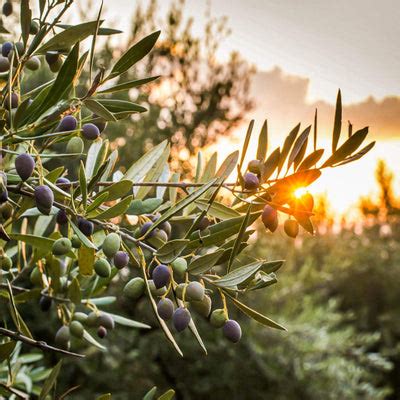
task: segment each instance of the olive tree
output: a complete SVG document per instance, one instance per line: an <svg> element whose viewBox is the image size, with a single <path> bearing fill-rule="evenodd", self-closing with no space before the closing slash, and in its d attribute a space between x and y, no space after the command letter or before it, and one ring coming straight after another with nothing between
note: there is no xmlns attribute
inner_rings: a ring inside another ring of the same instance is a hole
<svg viewBox="0 0 400 400"><path fill-rule="evenodd" d="M4 85L1 95L0 122L2 150L0 181L0 247L2 323L0 327L1 392L8 396L26 398L32 395L65 397L73 388L62 394L57 391L56 380L66 356L81 362L94 351L107 351L101 341L115 329L153 329L148 324L130 319L118 313L118 303L122 297L133 304L141 297L147 301L158 325L178 357L183 355L179 342L179 333L188 329L206 355L208 350L196 325L197 318L204 318L230 342L237 343L242 337L240 323L231 317L232 307L269 328L284 330L283 326L245 304L246 293L265 289L276 282L275 274L284 261L255 258L242 253L254 231L251 226L260 219L267 230L274 232L283 218L284 231L291 237L296 237L300 227L312 234L313 197L308 192L299 198L294 195L297 189L306 187L319 178L324 168L339 166L357 160L373 147L373 142L359 150L368 133L368 127L354 132L340 145L341 121L341 101L339 92L334 122L331 154L321 162L324 150L317 148L316 122L302 130L299 123L289 134L282 147L269 152L267 123L260 129L257 152L247 166L244 162L254 123L250 123L241 152L234 151L218 167L215 154L206 163L200 154L192 182L181 181L178 174L169 172L170 144L166 139L122 171L117 150L111 151L108 140L102 132L109 121L115 122L146 111L144 107L129 101L110 98L113 93L128 90L148 81L151 76L118 84L118 79L149 53L157 41L160 32L154 32L131 46L110 68L93 71L96 42L99 35L111 35L118 31L103 26L100 8L97 20L70 26L61 23L62 17L73 4L73 0L37 1L21 0L20 5L20 42L3 42L0 68ZM30 71L49 67L55 77L39 87L26 91L24 82L30 78ZM41 321L40 332L50 332L54 339L45 341L32 330L32 314ZM123 279L128 280L123 291L116 296L106 295L111 285ZM76 94L82 72L86 70L91 78L83 95ZM48 370L41 354L50 354L55 366ZM2 9L5 16L12 14L13 3L7 1ZM163 394L162 399L173 398L173 390ZM67 159L75 162L67 170L63 164ZM307 155L310 132L313 150ZM234 170L238 179L228 181ZM7 20L1 31L8 32ZM146 398L156 396L153 389Z"/></svg>

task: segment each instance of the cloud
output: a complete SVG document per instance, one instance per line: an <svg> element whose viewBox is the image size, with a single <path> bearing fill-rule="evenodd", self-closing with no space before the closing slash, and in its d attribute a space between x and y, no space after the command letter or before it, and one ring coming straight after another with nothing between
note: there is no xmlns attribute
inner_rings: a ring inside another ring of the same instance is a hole
<svg viewBox="0 0 400 400"><path fill-rule="evenodd" d="M252 81L251 92L256 105L251 117L259 121L267 118L272 135L282 137L294 126L300 121L305 127L313 122L315 109L318 108L318 125L320 134L329 137L332 131L335 99L334 97L331 104L324 101L309 102L307 98L310 80L304 77L286 74L282 69L276 67L271 70L257 72ZM351 121L355 130L366 126L370 126L371 138L376 139L400 139L400 97L391 96L378 100L371 96L361 102L349 104L345 103L347 93L341 93L344 102L343 115L343 125L347 128L347 120Z"/></svg>

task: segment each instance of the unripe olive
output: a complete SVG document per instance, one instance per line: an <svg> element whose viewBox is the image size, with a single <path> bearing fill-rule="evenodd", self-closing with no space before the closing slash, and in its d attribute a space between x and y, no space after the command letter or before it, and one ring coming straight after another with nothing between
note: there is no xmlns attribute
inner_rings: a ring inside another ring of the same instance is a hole
<svg viewBox="0 0 400 400"><path fill-rule="evenodd" d="M17 42L16 41L15 46L17 50L18 56L20 56L24 53L25 49L24 43L22 42Z"/></svg>
<svg viewBox="0 0 400 400"><path fill-rule="evenodd" d="M36 35L39 31L40 27L38 22L34 20L32 20L30 26L30 34L32 35Z"/></svg>
<svg viewBox="0 0 400 400"><path fill-rule="evenodd" d="M205 295L204 286L200 283L196 281L192 282L191 282L187 285L186 292L186 300L191 301L202 301Z"/></svg>
<svg viewBox="0 0 400 400"><path fill-rule="evenodd" d="M5 42L2 46L1 48L1 52L3 57L8 57L9 53L13 50L14 46L13 43L9 42Z"/></svg>
<svg viewBox="0 0 400 400"><path fill-rule="evenodd" d="M97 259L94 264L94 269L97 275L104 278L108 278L111 274L111 267L108 261L104 258L99 258L101 259Z"/></svg>
<svg viewBox="0 0 400 400"><path fill-rule="evenodd" d="M261 173L261 169L262 163L260 160L251 160L248 165L248 169L250 172L255 174L258 175Z"/></svg>
<svg viewBox="0 0 400 400"><path fill-rule="evenodd" d="M178 332L180 332L187 328L191 320L191 316L189 310L183 307L178 307L173 314L173 324L175 328Z"/></svg>
<svg viewBox="0 0 400 400"><path fill-rule="evenodd" d="M79 249L80 248L82 244L81 241L77 235L73 235L71 238L72 247L76 249Z"/></svg>
<svg viewBox="0 0 400 400"><path fill-rule="evenodd" d="M35 162L32 156L28 154L24 153L19 155L18 155L15 160L15 167L17 172L21 179L21 180L25 181L29 178L30 178L33 173L35 166Z"/></svg>
<svg viewBox="0 0 400 400"><path fill-rule="evenodd" d="M58 52L56 51L47 51L45 55L46 62L50 65L57 63L57 62L60 58L60 56Z"/></svg>
<svg viewBox="0 0 400 400"><path fill-rule="evenodd" d="M32 271L31 270L30 279L31 283L36 286L41 286L42 284L42 275L38 267L34 267Z"/></svg>
<svg viewBox="0 0 400 400"><path fill-rule="evenodd" d="M306 210L311 212L313 210L314 204L314 200L312 195L308 192L307 192L303 195L302 195L300 199L301 203Z"/></svg>
<svg viewBox="0 0 400 400"><path fill-rule="evenodd" d="M121 269L127 266L129 262L129 256L126 252L122 251L117 251L115 255L114 256L113 261L114 265L117 269Z"/></svg>
<svg viewBox="0 0 400 400"><path fill-rule="evenodd" d="M183 278L184 277L187 270L187 260L181 257L177 257L171 264L174 276L181 278Z"/></svg>
<svg viewBox="0 0 400 400"><path fill-rule="evenodd" d="M182 300L183 300L183 293L186 286L187 288L187 284L185 283L180 283L175 289L175 293L178 298Z"/></svg>
<svg viewBox="0 0 400 400"><path fill-rule="evenodd" d="M157 296L159 297L165 295L167 292L167 288L164 286L158 289L155 285L153 280L151 278L148 282L150 290L153 296Z"/></svg>
<svg viewBox="0 0 400 400"><path fill-rule="evenodd" d="M235 343L239 342L240 339L242 334L240 325L234 320L227 320L224 325L223 328L223 333L226 338L232 342Z"/></svg>
<svg viewBox="0 0 400 400"><path fill-rule="evenodd" d="M163 264L160 264L153 270L152 277L153 280L156 288L158 289L169 284L171 276L170 273L169 267Z"/></svg>
<svg viewBox="0 0 400 400"><path fill-rule="evenodd" d="M273 232L277 229L278 225L278 214L276 210L272 207L270 205L266 205L264 208L262 215L262 221L265 227L271 231L272 232Z"/></svg>
<svg viewBox="0 0 400 400"><path fill-rule="evenodd" d="M76 320L72 320L69 326L70 333L74 336L78 338L82 338L84 333L84 329L82 323Z"/></svg>
<svg viewBox="0 0 400 400"><path fill-rule="evenodd" d="M85 322L85 324L89 327L94 327L98 325L97 323L98 319L98 314L96 312L92 312L90 313L89 313Z"/></svg>
<svg viewBox="0 0 400 400"><path fill-rule="evenodd" d="M85 139L86 138L88 140L93 140L97 139L100 135L100 132L97 126L91 123L87 123L82 126L82 133Z"/></svg>
<svg viewBox="0 0 400 400"><path fill-rule="evenodd" d="M244 188L247 190L256 190L259 186L259 181L258 177L254 174L250 172L248 173L247 173L243 176L244 182Z"/></svg>
<svg viewBox="0 0 400 400"><path fill-rule="evenodd" d="M60 56L55 63L51 64L49 64L49 69L50 67L51 72L56 73L60 70L63 64L62 58Z"/></svg>
<svg viewBox="0 0 400 400"><path fill-rule="evenodd" d="M5 221L9 219L13 214L14 209L13 208L11 204L7 202L8 203L5 203L0 205L0 215L4 220Z"/></svg>
<svg viewBox="0 0 400 400"><path fill-rule="evenodd" d="M284 230L287 235L292 238L296 238L299 232L299 225L297 221L292 219L289 219L284 222Z"/></svg>
<svg viewBox="0 0 400 400"><path fill-rule="evenodd" d="M114 256L120 248L121 242L120 236L117 233L113 232L109 234L108 234L104 240L102 247L103 252L106 256L110 258Z"/></svg>
<svg viewBox="0 0 400 400"><path fill-rule="evenodd" d="M144 236L153 224L152 222L147 222L143 224L140 230L140 236ZM149 233L146 237L149 238L153 237L155 235L155 231L153 229L153 231Z"/></svg>
<svg viewBox="0 0 400 400"><path fill-rule="evenodd" d="M81 323L85 323L88 317L88 315L82 312L75 312L73 315L73 320L79 321Z"/></svg>
<svg viewBox="0 0 400 400"><path fill-rule="evenodd" d="M168 241L168 236L166 232L164 230L160 229L156 229L155 232L154 237L155 237L161 240L161 241L166 242Z"/></svg>
<svg viewBox="0 0 400 400"><path fill-rule="evenodd" d="M202 316L206 318L210 315L212 303L211 298L207 295L205 295L202 301L191 301L190 303L190 307L192 308L198 313Z"/></svg>
<svg viewBox="0 0 400 400"><path fill-rule="evenodd" d="M164 320L168 320L172 318L174 311L174 305L172 301L170 299L166 298L161 298L157 304L157 310L160 317Z"/></svg>
<svg viewBox="0 0 400 400"><path fill-rule="evenodd" d="M70 332L68 326L63 325L59 330L58 330L55 337L55 341L56 345L62 348L64 348L68 347L69 342L70 338Z"/></svg>
<svg viewBox="0 0 400 400"><path fill-rule="evenodd" d="M111 330L114 329L115 325L114 318L113 320L112 316L106 313L103 312L99 314L97 322L100 325L106 328Z"/></svg>
<svg viewBox="0 0 400 400"><path fill-rule="evenodd" d="M222 328L227 320L227 317L224 309L215 309L211 314L210 318L210 322L213 327L218 328Z"/></svg>
<svg viewBox="0 0 400 400"><path fill-rule="evenodd" d="M49 215L51 211L53 205L54 199L54 195L52 191L48 186L44 185L41 185L34 188L34 194L35 202L36 206L40 212L46 215Z"/></svg>
<svg viewBox="0 0 400 400"><path fill-rule="evenodd" d="M72 245L71 241L67 238L60 238L53 243L52 250L53 255L58 256L62 256L67 254L72 249Z"/></svg>
<svg viewBox="0 0 400 400"><path fill-rule="evenodd" d="M208 218L204 216L200 221L198 224L197 229L201 231L202 231L208 228L208 227L211 223L211 222Z"/></svg>
<svg viewBox="0 0 400 400"><path fill-rule="evenodd" d="M100 339L102 339L106 337L107 335L107 329L105 327L101 326L98 329L97 334Z"/></svg>
<svg viewBox="0 0 400 400"><path fill-rule="evenodd" d="M70 115L66 115L68 116L63 117L56 129L58 133L59 132L67 132L76 130L77 126L77 120L74 116Z"/></svg>
<svg viewBox="0 0 400 400"><path fill-rule="evenodd" d="M51 308L52 303L52 299L46 296L42 296L39 301L39 304L41 311L46 312Z"/></svg>
<svg viewBox="0 0 400 400"><path fill-rule="evenodd" d="M6 271L10 270L12 267L12 260L8 255L4 254L2 255L0 255L0 268Z"/></svg>
<svg viewBox="0 0 400 400"><path fill-rule="evenodd" d="M171 225L167 220L159 225L159 229L163 230L166 234L168 239L171 235L172 228Z"/></svg>
<svg viewBox="0 0 400 400"><path fill-rule="evenodd" d="M72 137L68 142L66 148L66 152L69 154L80 154L82 153L84 148L84 144L83 140L79 137Z"/></svg>
<svg viewBox="0 0 400 400"><path fill-rule="evenodd" d="M13 7L11 1L7 0L3 5L2 11L4 16L8 17L9 16L13 13Z"/></svg>
<svg viewBox="0 0 400 400"><path fill-rule="evenodd" d="M136 277L132 279L124 286L123 293L126 297L135 300L139 298L144 294L145 288L145 281L140 277Z"/></svg>
<svg viewBox="0 0 400 400"><path fill-rule="evenodd" d="M10 62L7 57L0 56L0 73L8 72L10 68Z"/></svg>
<svg viewBox="0 0 400 400"><path fill-rule="evenodd" d="M92 235L94 230L94 224L90 221L83 218L79 218L78 221L78 227L83 234L88 237Z"/></svg>
<svg viewBox="0 0 400 400"><path fill-rule="evenodd" d="M34 56L27 60L26 64L25 64L28 69L32 71L35 71L39 69L41 65L40 59L38 57Z"/></svg>

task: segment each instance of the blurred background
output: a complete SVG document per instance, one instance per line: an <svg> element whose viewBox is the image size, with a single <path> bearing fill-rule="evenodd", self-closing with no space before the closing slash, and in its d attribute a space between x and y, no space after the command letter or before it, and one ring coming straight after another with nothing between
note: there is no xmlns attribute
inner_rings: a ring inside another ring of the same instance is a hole
<svg viewBox="0 0 400 400"><path fill-rule="evenodd" d="M64 385L82 385L77 398L93 398L93 393L111 391L116 399L139 398L154 385L164 388L174 388L179 399L400 399L400 198L398 194L400 141L400 9L396 0L361 0L328 2L319 0L262 0L166 1L104 0L104 13L108 27L124 30L117 38L99 40L96 64L108 67L113 56L121 53L131 44L155 30L162 29L161 38L150 56L123 77L121 81L160 74L160 79L128 94L131 99L149 106L149 111L138 118L108 125L106 134L121 154L121 165L128 165L153 145L167 138L173 142L172 167L189 178L198 149L202 146L206 158L217 150L220 163L228 153L241 147L249 120L254 118L258 128L267 118L272 149L282 144L287 132L300 121L304 127L312 123L317 108L320 145L328 148L333 126L334 106L337 90L341 88L344 105L343 125L349 120L356 130L368 125L377 146L358 162L324 172L323 177L309 189L317 200L315 223L318 233L313 237L303 233L294 241L286 237L281 229L272 236L259 227L252 240L250 251L263 257L288 260L278 274L279 282L256 298L249 296L248 303L287 327L288 332L277 332L240 317L245 338L236 346L225 343L220 334L201 321L199 328L208 346L209 356L205 357L189 335L179 335L185 356L179 360L157 329L147 332L117 330L108 341L110 352L103 354L95 353L82 364L69 363L62 377ZM95 19L101 2L84 0L69 16L71 21ZM140 301L135 305L121 303L126 314L136 319L152 323L149 310ZM32 86L51 72L42 70L32 75ZM117 294L123 283L112 288Z"/></svg>

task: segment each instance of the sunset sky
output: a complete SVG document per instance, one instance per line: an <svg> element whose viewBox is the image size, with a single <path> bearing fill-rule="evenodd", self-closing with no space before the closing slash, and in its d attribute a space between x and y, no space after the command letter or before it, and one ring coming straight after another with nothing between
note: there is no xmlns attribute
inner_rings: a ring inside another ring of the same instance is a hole
<svg viewBox="0 0 400 400"><path fill-rule="evenodd" d="M318 193L326 191L336 209L344 211L362 195L368 194L374 190L374 170L377 158L383 158L390 162L392 169L399 175L398 159L400 152L400 97L400 64L400 8L397 0L383 0L378 3L374 0L332 1L307 0L299 1L275 0L214 0L208 1L187 0L185 15L195 16L194 32L201 35L206 7L210 4L212 16L228 16L228 24L232 31L231 36L221 44L220 59L225 59L232 50L238 50L246 59L257 67L258 72L252 92L258 106L249 118L255 117L260 127L264 119L268 118L273 143L280 144L290 128L301 120L305 126L311 123L314 110L317 106L321 116L321 133L331 133L333 116L333 106L338 88L342 89L344 106L344 123L349 119L359 128L369 125L374 139L378 141L376 148L363 161L327 172L321 180L312 190ZM134 0L105 0L105 5L110 22L116 21L121 29L128 30L131 15L138 2ZM245 131L243 126L227 144L217 146L219 153L238 146ZM160 15L165 15L169 1L163 0L160 4Z"/></svg>

